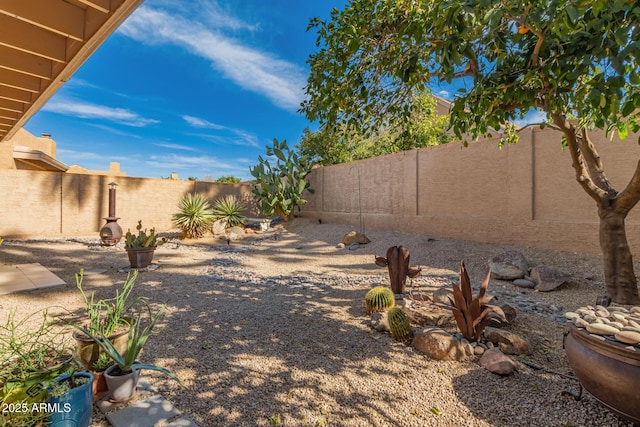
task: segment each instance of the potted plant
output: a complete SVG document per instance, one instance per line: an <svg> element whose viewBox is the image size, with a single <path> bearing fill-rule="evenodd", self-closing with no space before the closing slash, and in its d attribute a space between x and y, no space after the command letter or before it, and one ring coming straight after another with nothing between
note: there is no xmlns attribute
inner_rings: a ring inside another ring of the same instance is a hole
<svg viewBox="0 0 640 427"><path fill-rule="evenodd" d="M163 306L154 314L152 308L146 299L140 301L140 306L128 332L127 348L123 356L109 339L102 334L95 336L87 329L76 325L75 327L95 340L109 357L116 363L104 371L104 375L113 401L125 401L131 398L135 392L138 380L138 371L145 369L158 371L167 375L182 385L181 380L167 369L156 365L143 363L137 360L149 337L158 332L154 331L157 323L164 312L165 306Z"/></svg>
<svg viewBox="0 0 640 427"><path fill-rule="evenodd" d="M107 336L121 354L125 353L131 320L130 312L131 307L141 299L135 299L129 303L129 299L138 273L137 270L128 275L121 289L116 291L115 297L104 299L96 300L93 292L88 296L82 287L83 277L83 269L75 275L77 287L81 294L85 304L84 310L88 321L82 325L94 336ZM77 357L84 368L88 370L93 370L94 365L98 360L102 352L101 347L89 336L76 330L73 335L77 345Z"/></svg>
<svg viewBox="0 0 640 427"><path fill-rule="evenodd" d="M125 249L128 255L130 263L130 267L136 269L145 268L149 266L152 262L155 250L157 246L163 244L165 239L158 240L158 237L154 228L148 231L145 228L143 231L141 220L139 220L137 227L136 225L137 234L133 234L129 229L125 235Z"/></svg>
<svg viewBox="0 0 640 427"><path fill-rule="evenodd" d="M62 373L67 371L72 361L73 356L64 334L51 323L46 311L41 311L30 314L17 320L14 311L9 314L6 322L0 325L0 404L3 410L0 414L0 425L40 425L46 423L47 413L30 410L35 405L39 405L47 402L47 389Z"/></svg>
<svg viewBox="0 0 640 427"><path fill-rule="evenodd" d="M96 362L92 366L90 370L94 378L92 389L92 392L94 400L98 400L104 396L107 393L108 389L104 375L104 371L115 363L105 352L101 352Z"/></svg>
<svg viewBox="0 0 640 427"><path fill-rule="evenodd" d="M92 385L94 378L90 372L78 372L74 369L69 372L59 377L48 389L49 399L49 403L48 407L50 411L49 424L50 427L64 427L68 426L87 427L91 424L93 399L92 398Z"/></svg>

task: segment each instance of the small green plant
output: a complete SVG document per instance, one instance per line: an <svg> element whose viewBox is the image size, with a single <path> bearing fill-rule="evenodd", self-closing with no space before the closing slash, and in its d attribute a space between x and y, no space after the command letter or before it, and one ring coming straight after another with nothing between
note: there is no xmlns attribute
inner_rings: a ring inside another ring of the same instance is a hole
<svg viewBox="0 0 640 427"><path fill-rule="evenodd" d="M237 226L244 226L247 218L240 214L246 209L246 206L242 203L233 195L229 195L221 199L216 200L213 205L213 214L214 220L224 220L226 224L226 228Z"/></svg>
<svg viewBox="0 0 640 427"><path fill-rule="evenodd" d="M98 372L102 372L104 371L115 363L111 357L106 353L102 352L98 357L98 359L93 364L91 368L92 371Z"/></svg>
<svg viewBox="0 0 640 427"><path fill-rule="evenodd" d="M395 297L393 292L390 288L383 286L377 286L368 291L365 297L365 308L367 316L368 315L375 312L387 311L386 310L394 306L395 302Z"/></svg>
<svg viewBox="0 0 640 427"><path fill-rule="evenodd" d="M125 235L125 247L129 248L150 247L155 247L164 243L166 239L158 240L158 236L156 233L155 228L151 228L148 232L147 229L142 230L142 223L139 219L137 227L136 225L137 234L133 234L129 229Z"/></svg>
<svg viewBox="0 0 640 427"><path fill-rule="evenodd" d="M71 372L69 378L65 379L61 381L57 381L51 385L49 393L51 397L60 397L68 392L72 389L78 387L91 381L91 377L85 376L75 375L75 372Z"/></svg>
<svg viewBox="0 0 640 427"><path fill-rule="evenodd" d="M120 326L129 326L129 321L128 312L134 304L141 299L136 299L132 303L128 303L138 272L136 269L132 274L128 274L121 290L116 290L116 296L108 299L95 300L93 291L89 297L85 292L82 286L83 278L83 269L75 275L76 285L82 296L85 306L85 312L88 319L87 328L94 335L102 334L106 336L111 336Z"/></svg>
<svg viewBox="0 0 640 427"><path fill-rule="evenodd" d="M228 176L222 176L215 180L215 182L220 183L229 184L233 184L240 183L241 179L237 177L230 175Z"/></svg>
<svg viewBox="0 0 640 427"><path fill-rule="evenodd" d="M285 222L293 219L296 206L303 205L308 202L302 197L304 191L313 192L306 178L313 166L307 157L300 155L288 147L286 141L280 142L275 138L272 146L266 146L267 156L275 156L277 162L273 165L259 155L259 164L250 169L250 173L255 179L252 184L252 192L258 208L263 215L269 218L276 214L282 217Z"/></svg>
<svg viewBox="0 0 640 427"><path fill-rule="evenodd" d="M215 219L213 215L213 211L207 199L200 194L186 193L182 198L178 204L179 212L172 215L173 222L182 230L182 234L184 238L198 238L203 237L205 233L209 230L211 224Z"/></svg>
<svg viewBox="0 0 640 427"><path fill-rule="evenodd" d="M66 335L51 322L46 311L39 311L17 319L16 312L12 311L7 314L7 320L0 325L0 405L4 408L10 404L38 404L46 401L48 388L62 374L68 370L72 361L72 353ZM29 411L25 413L9 412L0 412L0 425L32 426L44 421L48 415L44 413L40 414Z"/></svg>
<svg viewBox="0 0 640 427"><path fill-rule="evenodd" d="M401 308L396 306L388 310L387 314L390 331L392 336L397 340L402 342L406 341L410 338L412 333L410 323L408 318L405 312Z"/></svg>
<svg viewBox="0 0 640 427"><path fill-rule="evenodd" d="M165 368L152 364L142 363L137 360L141 352L149 337L157 333L155 330L157 323L162 316L166 306L163 306L155 313L145 297L139 301L137 312L133 319L128 335L127 347L124 356L119 352L109 338L103 334L94 335L87 329L81 326L73 325L76 329L92 338L112 360L117 364L121 374L126 374L136 370L146 369L153 370L163 373L175 380L182 385L182 383L178 377Z"/></svg>
<svg viewBox="0 0 640 427"><path fill-rule="evenodd" d="M491 272L490 270L482 283L478 294L474 296L472 293L472 287L464 262L461 262L460 279L460 287L453 283L453 297L449 296L451 303L451 308L458 327L463 337L472 342L477 342L482 332L490 320L488 314L492 311L506 321L504 313L500 307L488 304L489 298L486 294L490 278Z"/></svg>
<svg viewBox="0 0 640 427"><path fill-rule="evenodd" d="M274 427L281 427L283 424L281 419L281 415L279 413L275 413L277 414L273 414L268 420L269 424L269 426Z"/></svg>

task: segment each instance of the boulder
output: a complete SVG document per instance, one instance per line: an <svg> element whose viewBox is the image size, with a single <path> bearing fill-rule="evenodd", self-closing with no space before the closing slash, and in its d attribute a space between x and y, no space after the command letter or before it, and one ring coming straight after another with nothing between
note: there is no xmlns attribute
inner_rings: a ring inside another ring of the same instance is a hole
<svg viewBox="0 0 640 427"><path fill-rule="evenodd" d="M344 235L342 241L343 242L345 246L349 246L353 244L353 243L366 244L370 243L370 241L364 234L354 231L350 231L350 232Z"/></svg>
<svg viewBox="0 0 640 427"><path fill-rule="evenodd" d="M382 332L390 332L388 321L387 312L378 312L372 313L370 318L371 322L371 326L377 331Z"/></svg>
<svg viewBox="0 0 640 427"><path fill-rule="evenodd" d="M404 310L412 324L423 326L444 326L450 324L454 324L454 318L451 310L442 308L432 304L425 303L405 307Z"/></svg>
<svg viewBox="0 0 640 427"><path fill-rule="evenodd" d="M503 328L514 321L517 315L517 311L515 307L507 303L499 305L502 310L504 314L504 318L498 314L494 312L490 311L487 316L489 320L488 326L499 328Z"/></svg>
<svg viewBox="0 0 640 427"><path fill-rule="evenodd" d="M214 221L212 225L212 229L211 229L214 236L220 236L225 235L226 227L226 222L223 218L218 220Z"/></svg>
<svg viewBox="0 0 640 427"><path fill-rule="evenodd" d="M528 272L529 267L527 262L522 253L515 251L506 251L494 257L489 263L493 278L503 280L511 280L523 278Z"/></svg>
<svg viewBox="0 0 640 427"><path fill-rule="evenodd" d="M464 360L473 355L473 348L467 343L463 343L451 334L440 328L428 328L416 334L412 342L412 346L418 351L426 355L431 358L438 360Z"/></svg>
<svg viewBox="0 0 640 427"><path fill-rule="evenodd" d="M443 304L449 306L451 305L451 301L448 297L450 296L453 297L453 293L451 287L445 288L444 287L437 290L433 292L432 300L436 303Z"/></svg>
<svg viewBox="0 0 640 427"><path fill-rule="evenodd" d="M498 346L499 349L506 354L520 355L525 354L530 354L531 351L529 342L524 338L512 332L492 327L486 327L484 330L484 337L490 342Z"/></svg>
<svg viewBox="0 0 640 427"><path fill-rule="evenodd" d="M534 282L527 279L517 279L513 281L513 285L523 288L533 289L536 285Z"/></svg>
<svg viewBox="0 0 640 427"><path fill-rule="evenodd" d="M226 232L228 239L233 240L240 240L244 238L245 232L244 227L235 226L227 229Z"/></svg>
<svg viewBox="0 0 640 427"><path fill-rule="evenodd" d="M533 268L530 275L532 280L536 283L536 290L543 292L551 291L562 285L570 282L571 276L558 270L551 266L544 265L540 265Z"/></svg>
<svg viewBox="0 0 640 427"><path fill-rule="evenodd" d="M510 358L497 349L489 349L484 352L479 360L478 364L494 374L506 376L513 374L517 368L516 363Z"/></svg>

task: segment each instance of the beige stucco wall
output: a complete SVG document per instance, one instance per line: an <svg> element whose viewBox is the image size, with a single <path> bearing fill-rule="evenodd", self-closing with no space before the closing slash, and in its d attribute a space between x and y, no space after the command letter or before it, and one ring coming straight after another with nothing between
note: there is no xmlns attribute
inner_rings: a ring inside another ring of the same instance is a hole
<svg viewBox="0 0 640 427"><path fill-rule="evenodd" d="M13 155L14 147L19 146L23 146L43 152L45 154L54 158L56 157L56 142L49 136L37 137L25 130L21 128L16 133L11 139L0 143L0 169L16 169L17 167Z"/></svg>
<svg viewBox="0 0 640 427"><path fill-rule="evenodd" d="M108 216L108 184L116 181L116 216L121 218L118 222L126 233L128 228L134 230L140 218L145 228L155 227L160 231L177 230L171 220L172 214L178 212L177 205L186 192L201 192L212 202L217 198L232 194L244 200L250 199L251 190L248 184L223 184L208 182L104 176L21 170L1 170L0 175L0 192L3 196L3 201L0 205L0 237L47 237L96 235L105 222L103 218ZM246 216L258 216L254 209L246 212Z"/></svg>
<svg viewBox="0 0 640 427"><path fill-rule="evenodd" d="M457 143L400 153L352 163L315 169L309 177L316 194L308 194L309 203L302 208L302 215L320 218L324 221L347 223L359 228L360 208L365 227L417 233L432 236L559 249L588 253L599 253L597 212L595 203L576 182L569 152L561 150L560 133L549 128L532 127L521 130L519 143L499 148L497 139L472 143L466 148ZM616 190L621 190L631 177L640 157L640 148L634 135L625 141L609 141L601 134L593 134L608 176ZM636 208L627 219L628 239L634 253L640 254L640 208Z"/></svg>

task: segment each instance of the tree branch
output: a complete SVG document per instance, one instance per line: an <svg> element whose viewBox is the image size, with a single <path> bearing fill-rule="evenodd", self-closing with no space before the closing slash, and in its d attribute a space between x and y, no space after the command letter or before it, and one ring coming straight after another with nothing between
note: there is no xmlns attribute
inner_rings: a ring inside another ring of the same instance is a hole
<svg viewBox="0 0 640 427"><path fill-rule="evenodd" d="M636 167L634 174L624 190L620 192L614 200L614 207L617 212L621 212L626 216L631 209L640 201L640 160Z"/></svg>
<svg viewBox="0 0 640 427"><path fill-rule="evenodd" d="M603 166L599 155L592 141L586 128L582 129L582 137L577 138L584 159L589 170L590 175L597 186L606 191L608 197L612 199L617 195L617 191L613 189L604 172Z"/></svg>
<svg viewBox="0 0 640 427"><path fill-rule="evenodd" d="M610 200L606 192L597 186L591 178L578 142L576 136L576 130L563 114L556 112L551 114L553 120L556 126L558 126L565 136L567 140L572 160L572 165L576 173L576 179L590 197L595 200L599 207L605 207L610 204Z"/></svg>

